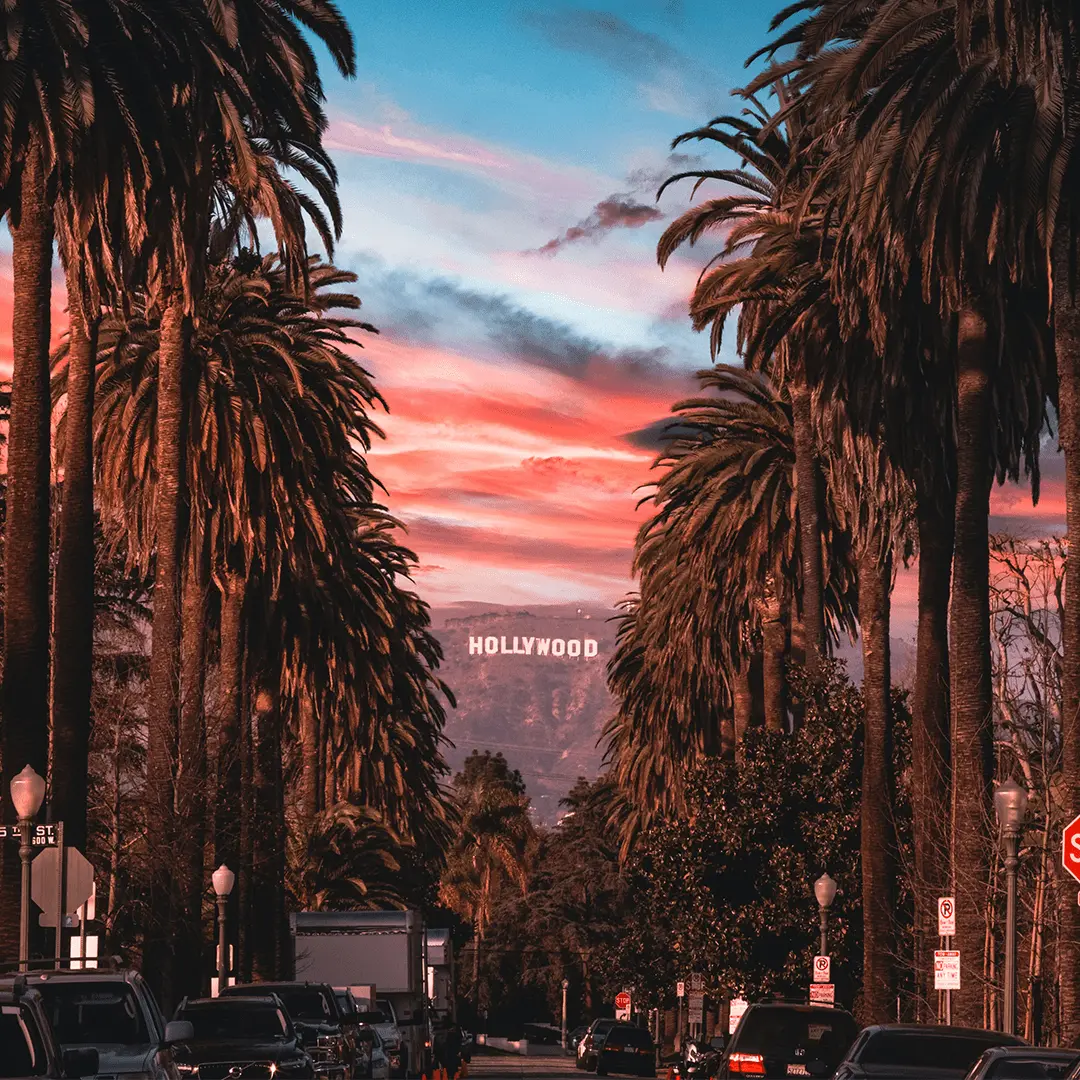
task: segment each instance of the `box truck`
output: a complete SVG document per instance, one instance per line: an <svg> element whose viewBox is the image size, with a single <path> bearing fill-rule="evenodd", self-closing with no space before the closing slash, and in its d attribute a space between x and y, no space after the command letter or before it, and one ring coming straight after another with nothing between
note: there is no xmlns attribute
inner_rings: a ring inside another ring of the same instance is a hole
<svg viewBox="0 0 1080 1080"><path fill-rule="evenodd" d="M400 1047L388 1047L388 1057L395 1048L400 1056L400 1076L430 1075L432 1034L425 990L425 933L421 914L413 911L362 911L358 912L301 912L290 914L296 979L324 982L338 988L348 987L358 999L376 1000L379 1009L393 1013L389 1018L400 1034Z"/></svg>

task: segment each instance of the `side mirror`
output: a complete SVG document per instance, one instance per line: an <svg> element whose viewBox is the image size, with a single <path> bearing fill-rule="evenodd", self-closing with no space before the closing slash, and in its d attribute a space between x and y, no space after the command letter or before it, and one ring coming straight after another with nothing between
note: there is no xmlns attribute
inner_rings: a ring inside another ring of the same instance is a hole
<svg viewBox="0 0 1080 1080"><path fill-rule="evenodd" d="M95 1048L66 1049L62 1055L62 1069L64 1077L70 1080L81 1080L81 1078L95 1076L99 1069L99 1051Z"/></svg>
<svg viewBox="0 0 1080 1080"><path fill-rule="evenodd" d="M190 1021L174 1021L166 1023L164 1040L166 1044L170 1045L192 1041L195 1035L193 1026Z"/></svg>

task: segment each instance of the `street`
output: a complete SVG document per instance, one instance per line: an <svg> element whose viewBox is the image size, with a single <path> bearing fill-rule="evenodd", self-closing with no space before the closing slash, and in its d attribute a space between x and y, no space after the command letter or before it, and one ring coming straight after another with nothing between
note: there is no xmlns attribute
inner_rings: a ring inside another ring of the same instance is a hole
<svg viewBox="0 0 1080 1080"><path fill-rule="evenodd" d="M562 1078L578 1075L573 1057L561 1055L527 1057L507 1054L495 1055L475 1056L469 1066L469 1076L489 1080L520 1080L525 1077L531 1080L549 1080L549 1078Z"/></svg>

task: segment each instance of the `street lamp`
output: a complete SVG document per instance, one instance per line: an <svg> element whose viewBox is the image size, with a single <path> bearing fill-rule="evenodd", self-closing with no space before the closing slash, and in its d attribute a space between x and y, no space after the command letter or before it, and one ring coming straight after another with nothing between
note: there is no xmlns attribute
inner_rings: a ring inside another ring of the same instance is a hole
<svg viewBox="0 0 1080 1080"><path fill-rule="evenodd" d="M1005 866L1007 887L1004 992L1004 1029L1007 1034L1015 1034L1016 1020L1016 903L1019 839L1024 823L1028 801L1028 793L1011 778L997 785L994 795L995 810L1003 835L1005 850Z"/></svg>
<svg viewBox="0 0 1080 1080"><path fill-rule="evenodd" d="M26 765L22 771L11 780L10 787L11 798L17 814L20 831L21 889L19 971L27 971L29 958L29 935L31 872L30 858L32 853L31 834L34 819L37 815L44 799L46 787L45 780L32 769L30 765Z"/></svg>
<svg viewBox="0 0 1080 1080"><path fill-rule="evenodd" d="M814 883L814 893L820 908L820 955L827 955L827 912L835 897L837 890L837 884L826 872Z"/></svg>
<svg viewBox="0 0 1080 1080"><path fill-rule="evenodd" d="M564 1051L567 1047L567 994L569 986L569 980L565 977L562 981L562 1047Z"/></svg>
<svg viewBox="0 0 1080 1080"><path fill-rule="evenodd" d="M226 928L226 911L227 899L233 888L235 881L235 874L223 863L212 873L212 882L216 896L218 920L218 994L226 986L228 967Z"/></svg>

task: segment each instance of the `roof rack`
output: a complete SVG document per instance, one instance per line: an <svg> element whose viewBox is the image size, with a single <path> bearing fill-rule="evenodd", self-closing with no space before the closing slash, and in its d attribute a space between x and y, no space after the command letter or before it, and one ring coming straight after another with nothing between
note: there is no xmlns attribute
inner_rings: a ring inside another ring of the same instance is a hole
<svg viewBox="0 0 1080 1080"><path fill-rule="evenodd" d="M98 971L112 973L128 970L126 963L118 956L96 958L96 968L83 968L81 958L62 957L59 962L54 959L32 959L24 965L17 961L13 962L0 963L0 977L23 973L70 972L80 973Z"/></svg>

